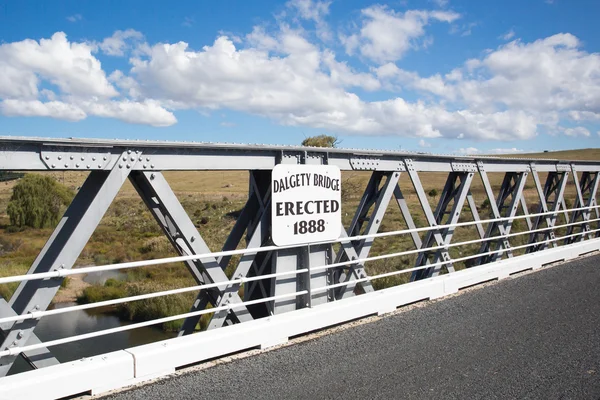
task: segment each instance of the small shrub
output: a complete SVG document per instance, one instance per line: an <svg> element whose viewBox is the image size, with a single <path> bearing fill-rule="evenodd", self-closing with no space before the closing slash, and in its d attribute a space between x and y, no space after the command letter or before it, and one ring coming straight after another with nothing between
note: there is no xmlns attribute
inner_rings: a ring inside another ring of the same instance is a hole
<svg viewBox="0 0 600 400"><path fill-rule="evenodd" d="M96 302L115 299L122 298L127 296L127 290L124 285L112 286L93 285L84 289L81 295L76 299L79 304L95 303Z"/></svg>
<svg viewBox="0 0 600 400"><path fill-rule="evenodd" d="M340 143L337 137L328 135L320 135L316 136L307 138L302 141L302 146L313 147L323 147L334 148Z"/></svg>
<svg viewBox="0 0 600 400"><path fill-rule="evenodd" d="M171 248L171 244L166 236L160 236L154 237L145 240L139 251L143 254L152 253L150 252L157 253L164 253L168 252Z"/></svg>
<svg viewBox="0 0 600 400"><path fill-rule="evenodd" d="M9 216L11 225L19 227L27 226L34 228L41 228L54 227L58 222L60 218L64 207L70 203L74 195L72 191L59 183L51 177L37 174L28 174L15 185L7 209L7 213Z"/></svg>
<svg viewBox="0 0 600 400"><path fill-rule="evenodd" d="M124 319L132 321L146 321L189 312L196 296L196 293L189 292L175 295L158 297L148 299L141 301L136 301L123 304L119 307L119 315ZM127 290L127 296L133 296L165 290L164 283L147 282L143 283L129 284ZM183 324L183 320L177 320L168 322L162 324L162 329L168 331L178 331Z"/></svg>
<svg viewBox="0 0 600 400"><path fill-rule="evenodd" d="M71 281L71 278L67 276L67 277L64 278L61 283L60 288L67 288Z"/></svg>
<svg viewBox="0 0 600 400"><path fill-rule="evenodd" d="M433 198L436 198L438 196L438 192L437 189L433 188L435 189L431 189L428 193L429 196Z"/></svg>

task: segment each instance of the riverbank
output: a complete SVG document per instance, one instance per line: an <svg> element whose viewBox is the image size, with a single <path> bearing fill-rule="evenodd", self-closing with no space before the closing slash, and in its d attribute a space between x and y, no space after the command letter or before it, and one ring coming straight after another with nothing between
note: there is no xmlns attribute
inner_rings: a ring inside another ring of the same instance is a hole
<svg viewBox="0 0 600 400"><path fill-rule="evenodd" d="M79 297L83 294L84 290L92 284L84 281L84 276L80 275L73 275L65 278L66 281L58 292L53 301L54 304L71 303L75 303Z"/></svg>

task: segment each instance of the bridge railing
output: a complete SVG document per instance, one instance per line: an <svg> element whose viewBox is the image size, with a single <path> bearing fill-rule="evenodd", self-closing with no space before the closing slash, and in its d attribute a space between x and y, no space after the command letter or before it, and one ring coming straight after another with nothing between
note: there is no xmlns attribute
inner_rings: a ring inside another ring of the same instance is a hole
<svg viewBox="0 0 600 400"><path fill-rule="evenodd" d="M86 171L88 177L26 275L0 276L0 284L19 284L11 298L0 301L0 377L7 375L20 356L35 370L19 375L37 374L63 367L50 350L55 346L178 320L185 320L175 343L192 348L180 353L151 348L148 353L161 354L155 370L141 365L148 356L144 349L126 349L133 358L135 379L161 374L165 365L173 368L282 339L371 314L390 311L403 304L438 297L475 284L600 249L600 212L596 197L600 180L600 161L572 161L483 157L438 156L395 152L312 148L158 142L0 138L0 171ZM350 217L338 239L285 246L273 245L271 217L272 170L278 164L301 164L339 167L340 171L369 175L362 194L341 204ZM128 179L179 256L96 266L74 268L78 258L122 186ZM161 171L192 171L248 170L247 199L220 251L212 252ZM55 309L48 308L66 277L106 271L123 271L182 262L194 280L193 285ZM34 332L40 320L56 315L182 294L193 293L196 297L188 312L48 341L41 341ZM201 316L211 314L205 332L197 332ZM427 193L423 181L429 186L440 184L439 191ZM264 322L284 321L277 331ZM395 216L386 210L394 203L399 207ZM212 332L223 332L230 338L224 339ZM472 183L477 176L482 181L479 187ZM478 205L476 195L486 198ZM0 378L0 399L4 380ZM395 224L404 229L389 229Z"/></svg>
<svg viewBox="0 0 600 400"><path fill-rule="evenodd" d="M308 274L356 264L383 259L401 257L436 250L447 250L451 248L543 232L580 225L580 221L543 228L453 243L446 245L403 251L330 264L309 266L299 270L247 277L150 293L43 311L33 311L26 314L0 318L0 325L8 323L29 320L38 320L45 317L77 311L87 310L182 293L199 291L216 288L223 290L232 285L241 285L262 280ZM20 347L12 347L0 352L0 357L20 354L26 352L135 329L202 315L280 300L308 296L307 307L313 307L310 303L314 293L321 292L350 285L413 272L447 264L447 261L416 267L408 268L314 288L309 285L307 289L277 296L271 296L243 302L155 319L122 326ZM0 278L0 284L57 278L96 272L120 270L187 261L196 261L204 258L254 254L285 249L305 247L307 245L291 245L289 246L269 246L186 256L182 256L80 268L69 270L60 269L52 272L10 276ZM333 241L313 243L319 245L412 234L444 229L470 226L480 223L493 223L511 221L533 217L551 216L554 212L546 212L507 218L500 218L402 230L365 235L359 235ZM526 249L543 244L550 245L567 240L574 240L600 232L600 228L547 239L505 249L494 250L486 253L477 253L458 258L452 258L453 263L472 260L483 256L506 252L510 250ZM567 209L568 212L597 210L600 206ZM588 223L600 221L600 217L587 220Z"/></svg>

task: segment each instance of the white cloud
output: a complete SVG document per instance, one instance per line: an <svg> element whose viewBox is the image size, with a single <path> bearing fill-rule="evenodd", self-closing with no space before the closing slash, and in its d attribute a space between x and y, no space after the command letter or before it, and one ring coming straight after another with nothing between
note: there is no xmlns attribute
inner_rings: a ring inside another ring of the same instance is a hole
<svg viewBox="0 0 600 400"><path fill-rule="evenodd" d="M367 73L358 73L356 72L344 62L340 62L336 61L334 53L328 50L322 54L323 64L329 69L331 81L335 85L342 87L360 87L369 91L374 91L380 89L381 85L380 81L371 74Z"/></svg>
<svg viewBox="0 0 600 400"><path fill-rule="evenodd" d="M598 120L600 120L600 112L582 111L570 111L568 114L571 119L575 121Z"/></svg>
<svg viewBox="0 0 600 400"><path fill-rule="evenodd" d="M38 42L34 40L0 44L0 97L7 98L32 99L37 97L37 87L40 78L48 81L59 88L64 93L76 96L86 96L111 97L117 95L116 90L108 81L99 61L92 54L93 46L83 43L73 43L68 41L64 33L58 32L49 39L42 39Z"/></svg>
<svg viewBox="0 0 600 400"><path fill-rule="evenodd" d="M471 155L478 154L479 152L479 150L477 148L473 147L469 147L467 148L459 148L457 151L457 153L465 155Z"/></svg>
<svg viewBox="0 0 600 400"><path fill-rule="evenodd" d="M430 148L432 146L431 143L424 141L426 140L421 139L419 142L419 146L423 148Z"/></svg>
<svg viewBox="0 0 600 400"><path fill-rule="evenodd" d="M86 118L85 112L78 107L74 105L58 101L52 101L44 103L38 100L25 100L7 99L0 102L0 111L7 116L23 116L30 117L34 116L43 117L49 117L71 121L78 121Z"/></svg>
<svg viewBox="0 0 600 400"><path fill-rule="evenodd" d="M315 23L317 36L323 40L331 40L332 36L330 29L325 21L325 17L329 14L329 8L331 4L331 1L295 0L291 0L286 3L287 8L288 7L295 10L300 18L307 20L311 20Z"/></svg>
<svg viewBox="0 0 600 400"><path fill-rule="evenodd" d="M359 32L346 36L340 36L348 54L353 55L358 51L362 56L381 64L386 62L399 60L409 49L418 47L424 43L419 43L418 39L425 35L425 27L432 21L436 21L450 23L461 17L458 13L447 11L432 11L410 10L403 13L394 11L386 6L374 5L361 11L362 16L361 27Z"/></svg>
<svg viewBox="0 0 600 400"><path fill-rule="evenodd" d="M70 22L74 22L72 23L82 20L82 15L80 14L76 14L72 15L65 18Z"/></svg>
<svg viewBox="0 0 600 400"><path fill-rule="evenodd" d="M431 94L476 113L490 114L500 111L518 110L535 125L543 125L548 133L557 133L561 131L560 126L564 119L571 119L575 121L600 119L600 74L593 72L600 70L600 55L596 53L588 53L581 49L581 44L575 36L567 33L552 36L529 43L516 40L487 53L482 59L473 59L466 61L462 69L457 69L443 77L439 75L424 78L415 73L404 71L394 66L385 66L385 74L377 73L385 86L403 85Z"/></svg>
<svg viewBox="0 0 600 400"><path fill-rule="evenodd" d="M509 30L509 31L499 37L504 40L508 40L512 39L515 35L515 31L512 29Z"/></svg>
<svg viewBox="0 0 600 400"><path fill-rule="evenodd" d="M0 45L0 113L7 116L32 116L49 117L71 121L82 120L89 115L119 119L126 122L146 124L156 126L166 126L177 122L174 115L152 99L143 99L139 101L124 99L112 100L120 94L107 78L99 60L92 53L95 48L94 44L69 42L63 32L54 34L50 39L28 40ZM130 94L135 92L134 84L128 78L117 74L115 79L123 88L128 84L132 86ZM54 85L59 93L47 88L39 89L42 83Z"/></svg>
<svg viewBox="0 0 600 400"><path fill-rule="evenodd" d="M600 75L593 72L600 69L600 55L587 53L578 49L581 45L577 38L569 34L559 34L531 43L511 42L490 53L483 59L471 64L475 68L470 77L456 85L456 93L472 108L483 110L499 105L510 108L536 112L567 111L586 111L597 112L600 108ZM487 79L478 79L477 76L491 76Z"/></svg>
<svg viewBox="0 0 600 400"><path fill-rule="evenodd" d="M283 53L271 55L268 51L251 48L239 49L227 37L220 37L210 46L206 46L200 51L192 51L186 43L160 44L151 47L148 58L134 58L130 76L139 84L137 89L142 97L155 99L174 108L196 108L215 109L226 108L266 116L286 125L306 126L353 134L377 134L422 137L458 137L485 139L531 138L536 132L535 120L520 111L500 111L486 114L465 110L449 111L442 106L423 102L410 103L401 98L368 102L361 100L357 95L343 90L345 86L377 87L376 79L367 75L353 73L345 64L337 62L329 52L322 52L295 31L284 29L277 38L261 33L261 42Z"/></svg>
<svg viewBox="0 0 600 400"><path fill-rule="evenodd" d="M449 2L449 0L432 0L437 6L442 7L442 8L447 6Z"/></svg>
<svg viewBox="0 0 600 400"><path fill-rule="evenodd" d="M495 154L499 155L506 154L514 154L523 153L524 151L523 149L519 149L512 147L514 148L496 148L485 151L486 154Z"/></svg>
<svg viewBox="0 0 600 400"><path fill-rule="evenodd" d="M109 38L105 38L102 42L98 44L99 47L105 54L113 56L123 56L128 48L129 46L128 41L139 41L143 39L143 35L139 32L132 29L128 29L124 31L119 30L115 31L113 35Z"/></svg>
<svg viewBox="0 0 600 400"><path fill-rule="evenodd" d="M391 135L421 138L424 145L432 143L427 138L445 138L475 140L521 140L535 137L540 127L548 133L583 136L591 134L586 128L564 128L575 124L568 121L600 121L600 55L582 50L579 39L569 34L560 34L528 43L517 40L501 46L446 73L422 77L418 73L404 70L391 61L368 69L338 59L335 53L320 43L311 42L311 34L300 27L293 28L281 21L278 31L257 27L240 42L222 35L211 44L194 50L185 42L149 44L141 42L143 35L135 30L118 31L100 44L69 42L63 32L56 33L50 39L28 40L0 45L0 113L11 116L44 116L75 121L91 116L113 118L132 123L167 126L177 122L172 110L191 109L206 113L221 109L229 109L266 117L282 125L305 126L338 133L369 135ZM431 20L448 21L458 18L458 14L436 11L410 11L400 14L378 5L366 10L385 14L390 21L415 22L420 30ZM99 59L106 54L128 54L129 68L105 72ZM360 33L355 34L357 51L376 46L362 33L376 18L365 19ZM409 101L388 91L425 93L421 100ZM357 88L368 91L386 90L364 98L351 91ZM401 55L404 50L396 49L381 56ZM302 16L302 5L293 7ZM473 148L464 148L464 152L474 152ZM312 16L322 18L323 11ZM499 151L519 149L491 149Z"/></svg>
<svg viewBox="0 0 600 400"><path fill-rule="evenodd" d="M516 148L496 148L485 150L480 150L474 147L470 147L466 148L461 148L457 150L457 153L465 155L504 155L524 153L524 150Z"/></svg>
<svg viewBox="0 0 600 400"><path fill-rule="evenodd" d="M60 101L42 102L38 100L20 100L8 99L0 102L0 110L3 115L10 116L41 117L50 117L70 121L77 121L85 119L88 115L101 117L118 119L124 122L157 126L168 126L176 123L176 118L172 113L166 110L154 101L134 102L126 100L122 101L93 102L88 101L77 104L72 104Z"/></svg>
<svg viewBox="0 0 600 400"><path fill-rule="evenodd" d="M583 127L577 127L573 128L568 128L564 129L564 134L568 136L575 137L590 137L590 133L589 130Z"/></svg>

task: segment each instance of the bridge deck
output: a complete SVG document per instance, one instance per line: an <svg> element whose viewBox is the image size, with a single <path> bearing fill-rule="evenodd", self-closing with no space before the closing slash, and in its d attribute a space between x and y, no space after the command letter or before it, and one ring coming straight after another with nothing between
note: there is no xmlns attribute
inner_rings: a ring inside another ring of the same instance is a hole
<svg viewBox="0 0 600 400"><path fill-rule="evenodd" d="M108 397L115 400L136 399L248 398L265 399L295 398L300 399L329 398L359 399L374 398L424 399L435 398L454 399L533 398L600 398L600 256L596 255L520 277L412 309L398 314L306 342L168 379Z"/></svg>

